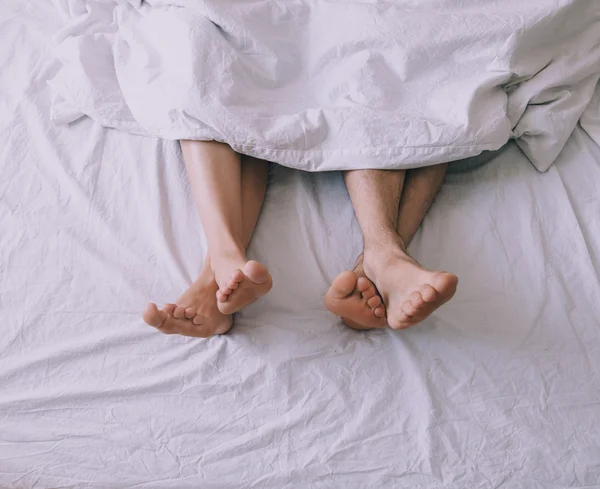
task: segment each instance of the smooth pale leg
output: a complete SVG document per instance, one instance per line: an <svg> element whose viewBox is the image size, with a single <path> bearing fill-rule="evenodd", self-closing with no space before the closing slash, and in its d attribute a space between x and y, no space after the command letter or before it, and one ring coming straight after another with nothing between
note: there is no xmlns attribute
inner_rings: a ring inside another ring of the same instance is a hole
<svg viewBox="0 0 600 489"><path fill-rule="evenodd" d="M212 237L216 233L219 240L223 234L227 243L240 243L245 259L245 251L250 241L260 213L267 186L268 162L246 157L240 165L239 158L230 148L220 144L194 141L182 141L189 175L199 215L210 221ZM202 337L206 337L226 332L231 328L232 318L226 307L225 313L220 310L216 297L219 292L210 251L211 247L209 242L209 249L199 276L185 293L173 304L168 304L160 311L155 304L149 304L144 312L144 321L166 333ZM212 179L205 181L212 183L219 197L239 191L242 198L234 198L228 203L218 198L215 213L221 212L221 217L227 232L219 228L219 220L210 218L211 202L204 190L203 183L197 180L204 178L202 172L196 170L196 166L203 163L202 158L208 153L207 162L218 162L221 157L227 166L223 172L213 172ZM250 295L250 302L256 299L251 295L256 293L251 284L243 284L245 275L237 282L226 281L227 286L232 285L230 294L241 285L246 289L243 294L239 294L238 301L231 301L229 306L234 308ZM222 180L233 181L233 185L221 192ZM267 284L262 283L261 291L267 285L270 290L271 282L267 271ZM254 262L250 267L259 268L258 274L262 273L261 265ZM237 219L236 212L241 206L241 220ZM240 182L238 187L235 182L238 174Z"/></svg>

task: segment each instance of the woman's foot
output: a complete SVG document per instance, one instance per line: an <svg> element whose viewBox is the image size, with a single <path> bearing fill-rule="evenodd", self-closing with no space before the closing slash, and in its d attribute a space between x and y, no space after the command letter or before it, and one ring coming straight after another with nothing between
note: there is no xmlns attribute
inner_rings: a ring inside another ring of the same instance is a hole
<svg viewBox="0 0 600 489"><path fill-rule="evenodd" d="M416 324L424 320L438 308L452 298L456 291L458 280L457 276L446 272L426 270L405 252L401 245L387 250L365 251L364 258L364 268L367 276L373 280L382 297L386 308L388 325L394 329L403 329Z"/></svg>
<svg viewBox="0 0 600 489"><path fill-rule="evenodd" d="M220 312L224 314L231 314L240 310L271 290L272 286L272 279L266 267L262 264L254 260L246 261L244 255L236 257L216 257L212 260L212 264L218 286L216 293L217 305Z"/></svg>
<svg viewBox="0 0 600 489"><path fill-rule="evenodd" d="M362 256L361 254L353 271L344 271L335 278L325 297L325 302L327 309L337 316L341 317L342 321L348 326L355 329L364 330L387 327L386 312L380 296L378 295L374 285L365 275L362 265Z"/></svg>
<svg viewBox="0 0 600 489"><path fill-rule="evenodd" d="M232 316L220 312L217 306L216 294L219 288L215 281L211 268L205 265L199 277L174 304L167 304L160 311L154 303L147 304L142 317L146 323L164 333L206 338L215 335L227 333L233 324Z"/></svg>

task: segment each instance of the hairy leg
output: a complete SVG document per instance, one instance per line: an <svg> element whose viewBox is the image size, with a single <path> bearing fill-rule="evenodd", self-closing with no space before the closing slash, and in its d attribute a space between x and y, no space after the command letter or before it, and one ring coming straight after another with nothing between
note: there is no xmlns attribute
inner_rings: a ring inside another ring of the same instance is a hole
<svg viewBox="0 0 600 489"><path fill-rule="evenodd" d="M448 164L441 164L407 171L399 207L397 230L405 246L408 247L414 236L421 224L439 191L444 181L448 166Z"/></svg>
<svg viewBox="0 0 600 489"><path fill-rule="evenodd" d="M387 241L394 243L398 240L397 230L398 212L405 175L404 171L358 171L352 172L348 171L343 175L364 237L368 239L372 236L380 236L381 242L373 243L378 246ZM363 262L363 253L358 258L353 270L343 272L335 278L325 297L325 302L328 309L341 318L346 325L355 329L367 329L387 327L385 307L373 283L365 273Z"/></svg>
<svg viewBox="0 0 600 489"><path fill-rule="evenodd" d="M345 173L346 183L364 239L364 253L362 266L366 276L374 282L385 304L388 324L395 329L406 328L423 320L455 294L457 277L445 272L426 270L407 254L406 245L413 237L438 190L443 178L442 169L419 172L406 176L404 172L395 172L372 170Z"/></svg>

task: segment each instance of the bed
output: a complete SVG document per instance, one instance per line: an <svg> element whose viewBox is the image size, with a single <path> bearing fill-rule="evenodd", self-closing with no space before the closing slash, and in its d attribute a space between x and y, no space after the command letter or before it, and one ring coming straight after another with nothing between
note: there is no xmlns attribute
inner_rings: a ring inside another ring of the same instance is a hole
<svg viewBox="0 0 600 489"><path fill-rule="evenodd" d="M339 172L311 174L276 166L250 254L269 266L276 284L271 293L239 314L231 333L206 340L161 335L140 320L146 301L168 302L185 289L201 266L206 244L194 209L177 143L122 133L83 118L67 128L50 123L51 92L46 83L58 70L48 39L60 23L50 2L0 2L0 365L0 488L337 488L341 487L557 489L600 487L600 107L597 96L553 166L541 175L511 142L490 163L471 171L451 174L410 249L427 266L448 269L461 277L457 297L418 327L403 331L356 332L345 327L324 307L323 296L335 274L350 266L361 249L360 234Z"/></svg>

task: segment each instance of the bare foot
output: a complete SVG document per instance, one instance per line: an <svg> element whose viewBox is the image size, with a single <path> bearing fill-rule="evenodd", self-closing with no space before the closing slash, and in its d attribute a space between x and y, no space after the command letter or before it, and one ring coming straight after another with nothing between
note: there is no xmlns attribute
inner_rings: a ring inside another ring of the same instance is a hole
<svg viewBox="0 0 600 489"><path fill-rule="evenodd" d="M328 309L337 316L341 317L342 321L348 326L355 329L364 330L387 327L385 308L372 282L365 276L362 264L362 256L361 254L353 271L344 271L335 278L325 297L325 303Z"/></svg>
<svg viewBox="0 0 600 489"><path fill-rule="evenodd" d="M204 267L199 277L174 304L167 304L160 311L154 303L147 304L143 314L144 321L151 326L166 334L178 334L189 336L206 338L215 335L227 333L234 322L231 315L222 314L218 309L215 295L219 289L215 281L210 267Z"/></svg>
<svg viewBox="0 0 600 489"><path fill-rule="evenodd" d="M231 314L240 310L271 290L272 286L272 279L266 267L259 262L251 260L246 262L243 258L236 259L214 259L212 263L219 289L216 293L218 310L224 314Z"/></svg>
<svg viewBox="0 0 600 489"><path fill-rule="evenodd" d="M416 324L424 320L438 308L452 298L457 288L458 278L450 273L438 271L429 271L420 266L416 261L406 254L402 247L390 250L373 252L365 251L364 266L367 276L371 278L380 292L386 307L388 325L394 329L403 329Z"/></svg>

